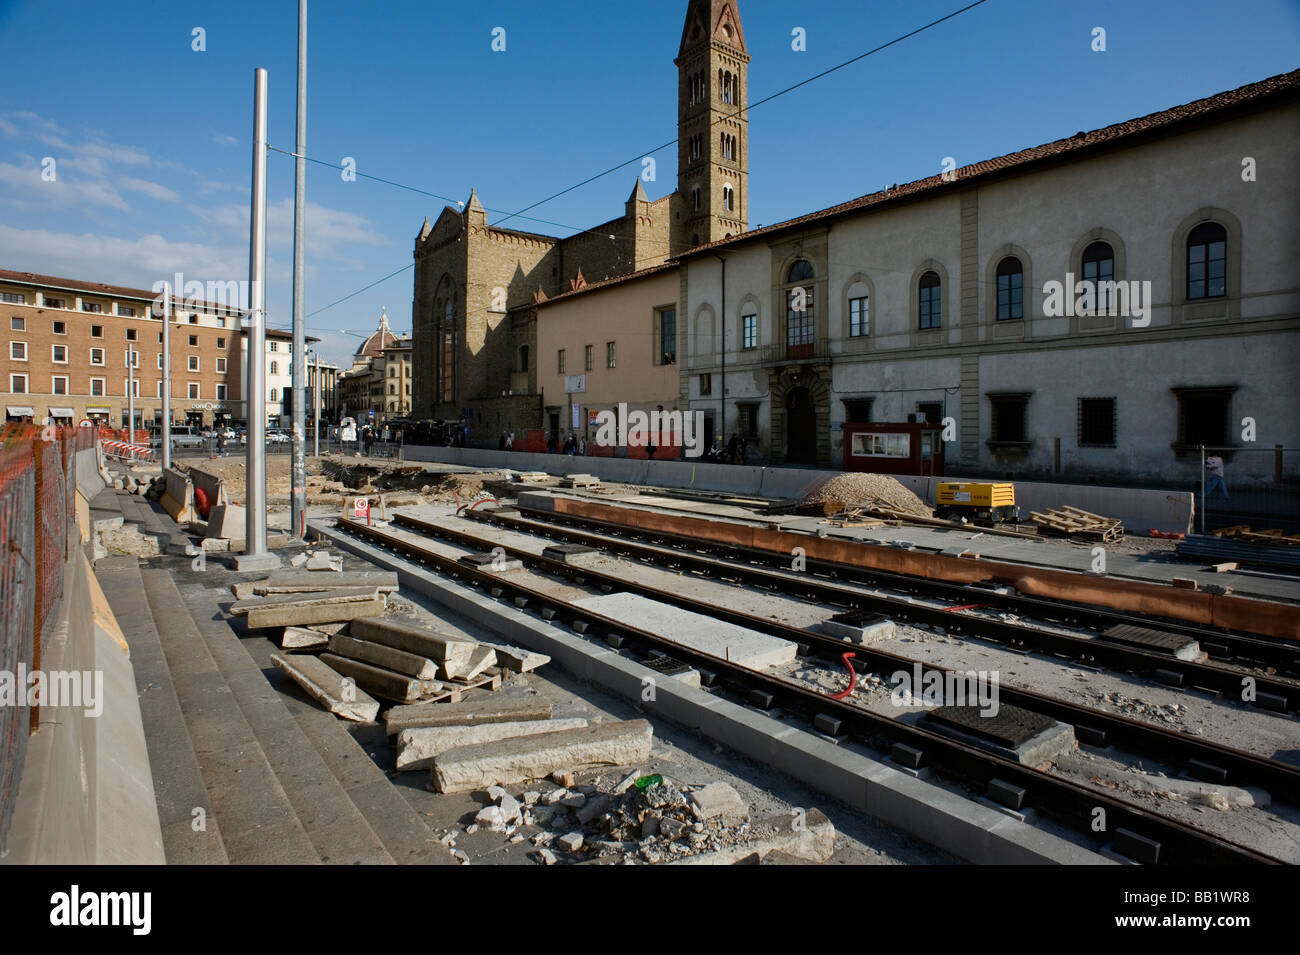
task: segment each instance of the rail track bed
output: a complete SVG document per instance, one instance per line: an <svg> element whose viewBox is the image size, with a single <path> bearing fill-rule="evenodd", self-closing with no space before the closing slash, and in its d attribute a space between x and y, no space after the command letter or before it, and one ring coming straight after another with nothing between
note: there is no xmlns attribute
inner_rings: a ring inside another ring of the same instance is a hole
<svg viewBox="0 0 1300 955"><path fill-rule="evenodd" d="M572 605L576 593L639 592L652 599L797 642L802 663L842 668L841 655L849 648L855 655L852 664L859 674L886 674L918 664L914 659L766 619L585 567L579 567L486 537L467 521L427 520L400 512L386 530L341 520L338 526L374 544L425 564L559 625L662 667L664 656L700 671L706 686L761 710L800 719L831 738L860 741L880 753L915 753L940 775L958 780L973 794L1019 792L1016 808L1033 807L1060 822L1092 846L1112 840L1119 851L1147 861L1290 861L1286 852L1272 854L1147 810L1102 783L1088 785L996 756L926 728L830 695L783 675L756 671L690 649L677 642ZM1110 747L1169 765L1173 771L1231 786L1253 786L1290 805L1300 802L1300 767L1215 742L1077 704L1021 687L1001 685L1002 703L1070 724L1088 748ZM733 579L737 557L730 561L639 542L624 541L638 560L655 562L718 578ZM502 510L474 512L473 519L539 536L545 541L571 540L578 531ZM463 563L461 557L495 549L526 566L525 574L495 574ZM935 607L920 606L915 602L889 608L936 615L945 626L997 624ZM832 586L842 601L852 595L853 585L822 579L807 599L826 599ZM790 596L795 582L771 569L750 568L782 579L766 579L766 586ZM1110 819L1104 839L1090 830L1094 810L1101 807ZM585 541L615 551L608 541ZM925 662L925 672L945 669ZM1216 848L1193 848L1206 840Z"/></svg>

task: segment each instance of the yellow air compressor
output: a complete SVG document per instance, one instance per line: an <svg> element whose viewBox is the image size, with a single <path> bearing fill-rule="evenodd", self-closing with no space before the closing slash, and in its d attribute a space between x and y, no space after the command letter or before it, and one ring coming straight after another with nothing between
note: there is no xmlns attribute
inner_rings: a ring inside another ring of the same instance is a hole
<svg viewBox="0 0 1300 955"><path fill-rule="evenodd" d="M956 482L940 482L936 488L936 517L943 519L965 518L969 521L987 523L1014 522L1018 520L1018 509L1016 505L1014 485L1008 482L982 482L978 483Z"/></svg>

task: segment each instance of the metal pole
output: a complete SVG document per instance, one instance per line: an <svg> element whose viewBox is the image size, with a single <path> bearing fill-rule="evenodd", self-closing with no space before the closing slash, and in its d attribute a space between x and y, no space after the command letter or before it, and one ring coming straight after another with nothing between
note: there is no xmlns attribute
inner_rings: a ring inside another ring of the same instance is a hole
<svg viewBox="0 0 1300 955"><path fill-rule="evenodd" d="M314 357L315 371L313 381L313 408L314 412L313 443L313 456L319 457L319 443L320 409L321 397L320 392L322 385L318 352Z"/></svg>
<svg viewBox="0 0 1300 955"><path fill-rule="evenodd" d="M299 0L296 142L295 157L294 245L292 305L293 351L291 359L292 398L291 529L295 539L305 536L304 518L306 505L304 376L305 372L305 327L304 304L305 260L305 165L307 36L307 0Z"/></svg>
<svg viewBox="0 0 1300 955"><path fill-rule="evenodd" d="M171 322L171 289L169 284L164 287L163 328L162 332L163 352L162 386L163 406L161 441L161 459L164 472L171 467L171 451L170 447L171 435L170 400L170 360L169 329Z"/></svg>
<svg viewBox="0 0 1300 955"><path fill-rule="evenodd" d="M1201 487L1201 503L1200 526L1201 534L1205 535L1205 513L1207 506L1205 472L1205 446L1199 446L1201 469L1200 473Z"/></svg>
<svg viewBox="0 0 1300 955"><path fill-rule="evenodd" d="M133 372L135 360L138 353L134 345L130 345L128 352L128 434L127 441L129 449L128 453L129 459L133 462L135 457L134 446L135 437L134 418L134 376Z"/></svg>
<svg viewBox="0 0 1300 955"><path fill-rule="evenodd" d="M266 489L265 456L266 403L265 314L266 200L267 70L258 67L255 71L255 90L250 227L250 293L247 339L247 404L248 410L246 464L246 556L250 558L269 557L266 539Z"/></svg>

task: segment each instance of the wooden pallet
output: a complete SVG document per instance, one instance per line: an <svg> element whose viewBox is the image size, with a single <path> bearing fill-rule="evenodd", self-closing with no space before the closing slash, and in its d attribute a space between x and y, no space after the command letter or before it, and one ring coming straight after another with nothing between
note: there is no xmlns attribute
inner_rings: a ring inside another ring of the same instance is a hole
<svg viewBox="0 0 1300 955"><path fill-rule="evenodd" d="M1230 527L1218 529L1211 532L1212 536L1263 544L1300 545L1300 534L1285 534L1279 529L1254 530L1250 525L1237 525Z"/></svg>
<svg viewBox="0 0 1300 955"><path fill-rule="evenodd" d="M1124 530L1120 521L1095 514L1070 506L1063 506L1058 509L1050 509L1045 512L1031 511L1031 519L1042 528L1072 537L1111 543L1117 542L1123 538Z"/></svg>
<svg viewBox="0 0 1300 955"><path fill-rule="evenodd" d="M440 702L457 703L461 702L463 694L470 689L482 688L492 691L499 690L502 684L502 671L495 667L491 667L478 676L470 680L456 680L445 682L443 690L420 698L411 702L418 703L436 703Z"/></svg>

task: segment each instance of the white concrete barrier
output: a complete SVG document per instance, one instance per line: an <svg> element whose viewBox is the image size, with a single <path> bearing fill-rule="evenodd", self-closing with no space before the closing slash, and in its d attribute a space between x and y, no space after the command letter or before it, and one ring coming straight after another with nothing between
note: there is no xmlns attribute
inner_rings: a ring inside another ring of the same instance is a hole
<svg viewBox="0 0 1300 955"><path fill-rule="evenodd" d="M589 473L608 481L685 489L709 490L745 496L801 500L819 483L841 472L814 469L782 468L716 464L700 461L627 459L510 452L412 445L406 447L406 459L487 468L508 468L521 471L536 470L556 474ZM1068 505L1122 521L1127 532L1142 534L1151 529L1167 532L1191 532L1194 518L1194 492L1188 491L1053 483L1015 480L1016 498L1023 518L1032 510L1043 511ZM955 476L929 477L897 475L893 476L932 506L935 501L935 484L941 481L986 481L991 479Z"/></svg>

